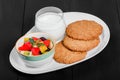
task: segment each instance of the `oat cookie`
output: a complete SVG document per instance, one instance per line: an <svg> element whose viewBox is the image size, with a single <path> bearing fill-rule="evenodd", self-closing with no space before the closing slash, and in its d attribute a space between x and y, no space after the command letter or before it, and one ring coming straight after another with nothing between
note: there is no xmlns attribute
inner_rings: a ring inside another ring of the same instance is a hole
<svg viewBox="0 0 120 80"><path fill-rule="evenodd" d="M92 49L98 45L100 41L100 39L98 38L91 40L86 40L88 41L82 40L76 40L71 38L67 36L66 35L63 41L64 46L71 50L76 51L88 51Z"/></svg>
<svg viewBox="0 0 120 80"><path fill-rule="evenodd" d="M80 20L82 21L77 21L70 24L68 26L66 29L66 32L68 36L75 39L84 40L89 40L97 38L102 32L102 26L96 22L95 21L87 20Z"/></svg>
<svg viewBox="0 0 120 80"><path fill-rule="evenodd" d="M54 58L57 62L62 63L68 64L76 62L81 60L84 59L87 53L85 52L77 52L71 51L65 47L63 46L62 42L60 42L56 45Z"/></svg>

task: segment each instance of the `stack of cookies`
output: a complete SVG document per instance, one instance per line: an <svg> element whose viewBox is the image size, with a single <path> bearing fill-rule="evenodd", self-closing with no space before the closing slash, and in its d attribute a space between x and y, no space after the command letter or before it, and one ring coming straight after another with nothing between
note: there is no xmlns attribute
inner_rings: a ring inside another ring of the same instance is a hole
<svg viewBox="0 0 120 80"><path fill-rule="evenodd" d="M96 22L95 21L85 20L80 20L82 21L77 21L70 24L68 26L66 29L66 35L63 40L63 41L60 42L56 45L54 58L57 62L62 63L68 64L76 62L81 60L85 58L87 51L88 51L96 47L100 42L99 36L102 32L102 26Z"/></svg>

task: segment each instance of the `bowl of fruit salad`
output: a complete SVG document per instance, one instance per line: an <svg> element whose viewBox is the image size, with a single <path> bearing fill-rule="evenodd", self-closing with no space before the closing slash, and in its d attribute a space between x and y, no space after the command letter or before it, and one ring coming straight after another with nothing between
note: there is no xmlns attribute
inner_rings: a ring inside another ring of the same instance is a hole
<svg viewBox="0 0 120 80"><path fill-rule="evenodd" d="M54 50L55 46L55 42L54 38L49 35L49 34L41 32L37 32L35 33L30 33L23 36L17 41L15 46L18 54L25 64L26 66L33 67L39 67L49 63L53 60L54 51L55 49Z"/></svg>

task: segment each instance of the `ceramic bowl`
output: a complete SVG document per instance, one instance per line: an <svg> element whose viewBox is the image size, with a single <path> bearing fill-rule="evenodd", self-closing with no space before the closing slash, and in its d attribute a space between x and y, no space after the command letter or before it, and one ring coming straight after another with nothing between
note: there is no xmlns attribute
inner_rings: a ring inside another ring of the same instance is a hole
<svg viewBox="0 0 120 80"><path fill-rule="evenodd" d="M53 60L53 56L55 51L54 52L55 48L55 41L53 37L46 33L41 32L37 32L35 33L30 33L23 36L19 39L18 40L16 43L15 47L17 52L17 53L22 60L25 64L26 66L33 67L39 67L45 65L49 63ZM49 51L43 54L36 56L30 56L24 55L18 50L18 46L19 48L24 42L24 38L26 37L39 37L37 38L42 37L44 37L51 40L53 44L53 48Z"/></svg>

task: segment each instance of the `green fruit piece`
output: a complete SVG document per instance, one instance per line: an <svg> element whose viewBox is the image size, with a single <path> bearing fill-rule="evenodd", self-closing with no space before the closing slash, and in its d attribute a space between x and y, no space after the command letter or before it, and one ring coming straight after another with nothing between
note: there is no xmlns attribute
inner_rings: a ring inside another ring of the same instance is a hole
<svg viewBox="0 0 120 80"><path fill-rule="evenodd" d="M35 43L32 44L33 47L37 47L37 44Z"/></svg>
<svg viewBox="0 0 120 80"><path fill-rule="evenodd" d="M27 56L31 55L30 54L30 52L28 51L24 51L24 53L23 54Z"/></svg>
<svg viewBox="0 0 120 80"><path fill-rule="evenodd" d="M44 46L40 46L39 48L41 52L41 53L45 53L48 48L46 47L48 46L42 45Z"/></svg>
<svg viewBox="0 0 120 80"><path fill-rule="evenodd" d="M35 41L31 38L29 38L30 43L33 45L34 45Z"/></svg>
<svg viewBox="0 0 120 80"><path fill-rule="evenodd" d="M37 45L38 47L43 46L45 45L42 43L37 43Z"/></svg>

